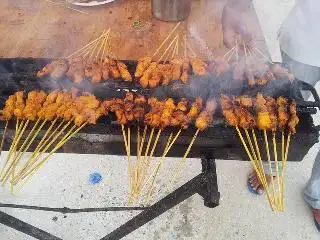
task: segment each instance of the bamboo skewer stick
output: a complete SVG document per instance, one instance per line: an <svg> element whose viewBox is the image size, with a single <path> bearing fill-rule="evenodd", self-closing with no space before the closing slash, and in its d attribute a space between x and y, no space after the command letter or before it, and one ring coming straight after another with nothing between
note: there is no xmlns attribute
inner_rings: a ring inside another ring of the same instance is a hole
<svg viewBox="0 0 320 240"><path fill-rule="evenodd" d="M272 202L275 201L271 199L271 196L269 192L269 189L266 178L263 166L263 164L259 147L258 143L254 129L252 129L252 133L254 140L255 145L258 155L258 162L257 166L258 170L260 167L260 180L265 190L268 200L269 203L272 210L274 210L274 206ZM255 171L257 171L256 169Z"/></svg>
<svg viewBox="0 0 320 240"><path fill-rule="evenodd" d="M276 198L275 187L273 177L273 172L271 162L271 160L269 146L267 134L266 130L262 131L264 132L264 138L266 150L267 156L268 165L271 177L271 182L273 195L273 199L276 204Z"/></svg>
<svg viewBox="0 0 320 240"><path fill-rule="evenodd" d="M278 195L275 201L277 201L278 206L278 211L282 210L281 209L281 198L282 200L281 193L280 176L279 172L278 159L277 150L276 139L275 132L273 132L273 141L274 155L276 171L277 182L278 186Z"/></svg>
<svg viewBox="0 0 320 240"><path fill-rule="evenodd" d="M6 136L6 134L8 125L8 121L7 119L5 126L2 138L0 148L0 157L2 152L5 136Z"/></svg>
<svg viewBox="0 0 320 240"><path fill-rule="evenodd" d="M28 126L29 120L27 120L24 124L22 129L19 133L19 135L15 142L12 144L14 144L12 150L15 151L16 151L17 146L20 141L21 138L27 126ZM13 164L13 160L7 169L4 173L4 174L1 178L0 183L1 181L3 185L4 183L4 179L6 179L6 176L9 174ZM12 152L9 152L8 159L11 159ZM23 124L23 120L22 123L20 124Z"/></svg>
<svg viewBox="0 0 320 240"><path fill-rule="evenodd" d="M25 146L27 143L31 143L32 142L28 140L30 139L32 135L39 123L40 119L38 119L33 127L26 138L23 143L20 147L17 153L16 152L11 163L9 166L8 171L9 171L13 168L14 170L15 168L15 167L18 163L22 155L22 153L26 151ZM10 172L9 172L8 172L7 176L4 177L3 184L5 184L9 177Z"/></svg>
<svg viewBox="0 0 320 240"><path fill-rule="evenodd" d="M187 44L189 50L194 57L198 56L197 55L190 45L188 41Z"/></svg>
<svg viewBox="0 0 320 240"><path fill-rule="evenodd" d="M24 166L16 176L14 180L14 182L18 180L21 174L29 167L32 162L32 161L34 158L39 152L42 148L42 145L45 145L48 141L53 135L60 127L64 121L62 121L57 129L52 133L48 139L46 139L47 136L51 130L57 120L57 119L58 118L54 119L42 138L41 139L36 148L30 157L27 161ZM48 121L46 120L42 123L44 124ZM45 139L45 143L44 141Z"/></svg>
<svg viewBox="0 0 320 240"><path fill-rule="evenodd" d="M128 127L128 143L127 141L128 147L128 157L129 171L129 175L130 173L129 177L130 193L132 193L133 189L133 172L131 158L131 129L132 128Z"/></svg>
<svg viewBox="0 0 320 240"><path fill-rule="evenodd" d="M287 139L286 151L284 153L284 158L282 164L282 173L281 177L282 191L282 197L281 201L282 205L281 208L282 206L282 211L284 211L284 199L285 201L284 196L285 188L284 184L285 178L285 171L286 165L288 154L289 147L291 138L291 133L289 133ZM284 145L284 134L283 136L283 147Z"/></svg>
<svg viewBox="0 0 320 240"><path fill-rule="evenodd" d="M182 166L183 166L188 155L195 141L200 130L198 128L194 135L184 155L178 164L174 171L171 179L169 180L170 188L171 189L173 188L173 184L176 182L176 178L179 176L181 169L182 171Z"/></svg>
<svg viewBox="0 0 320 240"><path fill-rule="evenodd" d="M0 172L0 177L2 176L3 172L5 169L10 159L13 149L14 144L19 135L20 132L22 127L23 127L23 123L19 124L19 119L17 119L16 124L15 132L14 137L10 146L9 151L4 164Z"/></svg>
<svg viewBox="0 0 320 240"><path fill-rule="evenodd" d="M157 54L158 54L160 50L171 36L176 30L179 26L181 23L182 22L178 22L174 28L172 30L162 42L156 50L152 56L153 59Z"/></svg>
<svg viewBox="0 0 320 240"><path fill-rule="evenodd" d="M284 211L284 168L285 152L284 132L282 129L281 136L281 152L282 166L281 183L281 210Z"/></svg>
<svg viewBox="0 0 320 240"><path fill-rule="evenodd" d="M154 142L149 156L147 162L143 163L144 164L143 169L141 180L141 183L142 185L146 177L148 170L150 164L156 147L159 140L160 135L162 131L162 129L159 129Z"/></svg>
<svg viewBox="0 0 320 240"><path fill-rule="evenodd" d="M175 37L170 43L169 46L168 46L160 57L158 61L157 60L158 63L162 61L162 59L167 53L178 37L178 35L176 36Z"/></svg>
<svg viewBox="0 0 320 240"><path fill-rule="evenodd" d="M235 45L234 47L228 50L227 53L224 54L223 57L224 58L228 57L226 56L232 53L235 49Z"/></svg>
<svg viewBox="0 0 320 240"><path fill-rule="evenodd" d="M93 40L81 48L77 50L73 53L66 57L68 59L77 54L82 52L83 51L87 50L89 46L90 47L91 46L102 38L108 33L110 32L110 27L106 33L105 34L105 30L104 33L99 36L99 37Z"/></svg>
<svg viewBox="0 0 320 240"><path fill-rule="evenodd" d="M39 154L35 156L32 160L32 162L29 167L30 168L34 165L35 165L38 160L40 159L42 154L46 152L57 139L70 124L73 121L68 121L70 122L67 122L65 126L56 134L48 144L49 145L46 145L43 149L39 150ZM25 178L26 173L24 174L20 177L21 179ZM74 124L73 129L75 126Z"/></svg>
<svg viewBox="0 0 320 240"><path fill-rule="evenodd" d="M264 58L266 59L264 60L266 60L270 63L272 64L273 63L270 59L270 58L264 55L258 48L254 47L254 49L252 50L254 50L258 53Z"/></svg>
<svg viewBox="0 0 320 240"><path fill-rule="evenodd" d="M239 128L239 127L236 126L236 129L244 147L246 151L249 158L253 164L253 166L259 177L259 174L260 176L260 180L263 185L265 185L264 187L266 191L269 203L272 210L274 210L273 204L271 199L269 195L268 188L266 184L266 181L261 179L265 178L264 174L261 175L260 174L258 168L258 167L255 162L251 154L245 141ZM257 147L257 141L254 134L254 139ZM258 154L259 155L260 155L260 151L257 150ZM261 158L260 160L262 161ZM257 148L258 150L258 147Z"/></svg>
<svg viewBox="0 0 320 240"><path fill-rule="evenodd" d="M136 191L138 183L138 164L140 156L139 155L139 150L141 143L140 127L138 124L137 133L137 147L136 145L137 149L136 150L137 154L137 158L136 163L134 169L135 178L134 181L134 191Z"/></svg>
<svg viewBox="0 0 320 240"><path fill-rule="evenodd" d="M246 136L249 143L250 148L253 155L254 159L257 159L257 155L254 149L253 144L251 140L251 138L247 129L244 129L245 131Z"/></svg>
<svg viewBox="0 0 320 240"><path fill-rule="evenodd" d="M57 144L42 161L41 161L29 171L27 173L25 176L31 176L27 180L31 178L35 173L50 157L67 142L68 142L70 138L71 138L76 134L84 127L87 125L87 122L85 122L75 130L73 129L77 126L75 124L68 132Z"/></svg>

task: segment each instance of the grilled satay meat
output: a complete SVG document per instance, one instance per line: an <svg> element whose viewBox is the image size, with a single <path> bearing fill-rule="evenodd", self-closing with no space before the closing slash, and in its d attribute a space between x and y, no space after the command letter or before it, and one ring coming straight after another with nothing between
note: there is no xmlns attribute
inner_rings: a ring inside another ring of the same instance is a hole
<svg viewBox="0 0 320 240"><path fill-rule="evenodd" d="M208 71L208 66L204 61L203 62L200 58L194 57L190 59L190 61L192 68L193 71L196 75L203 76L207 75Z"/></svg>
<svg viewBox="0 0 320 240"><path fill-rule="evenodd" d="M235 114L238 118L238 126L243 127L241 128L247 129L252 128L256 126L256 122L255 118L245 107L241 106L236 106L234 110Z"/></svg>
<svg viewBox="0 0 320 240"><path fill-rule="evenodd" d="M143 76L144 73L147 69L151 63L152 62L152 58L150 57L144 57L139 59L137 64L135 73L135 77L139 78Z"/></svg>
<svg viewBox="0 0 320 240"><path fill-rule="evenodd" d="M288 105L288 101L287 99L283 97L279 97L277 100L277 107L278 113L279 127L280 129L284 129L286 127L289 120Z"/></svg>
<svg viewBox="0 0 320 240"><path fill-rule="evenodd" d="M169 64L158 64L157 70L161 73L162 79L162 85L167 86L172 80L172 72L171 65Z"/></svg>
<svg viewBox="0 0 320 240"><path fill-rule="evenodd" d="M150 79L149 80L149 86L150 88L154 88L160 85L161 81L162 75L158 68L156 68L153 72Z"/></svg>
<svg viewBox="0 0 320 240"><path fill-rule="evenodd" d="M249 108L253 106L253 99L247 95L243 95L241 96L235 97L235 102L239 103L238 104L247 108Z"/></svg>
<svg viewBox="0 0 320 240"><path fill-rule="evenodd" d="M67 77L77 84L81 83L85 78L85 62L83 58L82 57L78 57L69 60L69 68L66 74Z"/></svg>
<svg viewBox="0 0 320 240"><path fill-rule="evenodd" d="M185 59L183 60L182 69L182 73L180 79L184 84L187 84L189 82L189 78L190 64L189 59Z"/></svg>
<svg viewBox="0 0 320 240"><path fill-rule="evenodd" d="M182 71L183 60L181 59L175 58L177 59L174 59L170 61L172 73L172 80L179 80L181 76L182 72Z"/></svg>
<svg viewBox="0 0 320 240"><path fill-rule="evenodd" d="M149 80L151 79L153 73L156 69L157 68L157 64L156 62L152 62L148 67L143 73L143 75L140 79L139 81L142 86L142 87L147 88L149 84Z"/></svg>
<svg viewBox="0 0 320 240"><path fill-rule="evenodd" d="M216 100L214 99L210 99L206 104L205 110L201 112L197 118L195 124L196 127L201 131L205 130L209 125L213 123L213 117L216 110Z"/></svg>
<svg viewBox="0 0 320 240"><path fill-rule="evenodd" d="M16 97L14 112L14 114L17 119L24 119L24 110L25 106L24 95L22 91L19 91L15 93Z"/></svg>
<svg viewBox="0 0 320 240"><path fill-rule="evenodd" d="M294 101L292 101L289 107L290 119L289 117L288 126L289 131L291 134L295 134L296 132L296 126L299 122L299 119L297 115L296 108L296 102Z"/></svg>
<svg viewBox="0 0 320 240"><path fill-rule="evenodd" d="M14 94L15 95L10 95L7 100L6 100L4 109L2 111L2 115L1 117L2 119L7 121L11 119L14 115L14 111L16 103L16 95Z"/></svg>
<svg viewBox="0 0 320 240"><path fill-rule="evenodd" d="M103 80L102 63L101 63L97 61L87 61L86 65L85 66L85 76L89 78L91 78L91 82L94 83L98 83L102 81Z"/></svg>
<svg viewBox="0 0 320 240"><path fill-rule="evenodd" d="M177 105L176 109L182 111L182 112L186 112L188 109L188 102L186 98L181 98Z"/></svg>
<svg viewBox="0 0 320 240"><path fill-rule="evenodd" d="M67 63L64 59L58 59L60 60L55 60L52 62L46 65L42 70L38 71L37 76L38 77L42 78L50 75L52 78L56 80L59 79L65 75L68 70L69 67Z"/></svg>
<svg viewBox="0 0 320 240"><path fill-rule="evenodd" d="M127 67L123 62L119 61L117 61L117 66L120 73L121 77L124 81L128 81L130 82L132 81L132 77L130 73L127 68Z"/></svg>
<svg viewBox="0 0 320 240"><path fill-rule="evenodd" d="M223 95L223 93L220 98L220 103L222 108L223 114L226 120L229 124L229 125L234 126L238 126L239 122L239 120L237 116L234 111L234 107L233 100L229 97L227 95Z"/></svg>
<svg viewBox="0 0 320 240"><path fill-rule="evenodd" d="M203 99L199 97L195 99L195 100L191 105L191 107L188 113L188 115L187 115L190 120L192 120L196 119L199 114L200 113L203 106Z"/></svg>
<svg viewBox="0 0 320 240"><path fill-rule="evenodd" d="M137 94L139 95L136 95L134 99L134 103L138 105L144 105L146 103L146 99L143 95Z"/></svg>
<svg viewBox="0 0 320 240"><path fill-rule="evenodd" d="M23 112L26 119L33 121L35 121L36 120L38 111L42 108L42 106L46 99L47 95L44 91L32 91L28 93L28 96L26 100L26 105Z"/></svg>

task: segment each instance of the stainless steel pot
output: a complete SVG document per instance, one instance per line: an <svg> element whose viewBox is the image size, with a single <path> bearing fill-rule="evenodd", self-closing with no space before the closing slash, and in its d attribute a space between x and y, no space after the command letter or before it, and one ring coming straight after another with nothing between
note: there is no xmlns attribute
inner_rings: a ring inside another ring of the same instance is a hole
<svg viewBox="0 0 320 240"><path fill-rule="evenodd" d="M189 15L191 6L191 0L152 0L152 10L153 16L161 20L168 21L178 21L186 19Z"/></svg>

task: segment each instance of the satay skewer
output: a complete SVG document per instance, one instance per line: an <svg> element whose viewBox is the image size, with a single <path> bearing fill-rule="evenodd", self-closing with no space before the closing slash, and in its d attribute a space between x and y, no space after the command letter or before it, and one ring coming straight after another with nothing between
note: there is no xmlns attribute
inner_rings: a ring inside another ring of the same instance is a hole
<svg viewBox="0 0 320 240"><path fill-rule="evenodd" d="M41 160L38 164L28 171L24 177L21 179L23 179L27 176L29 176L24 183L25 184L36 172L51 156L67 142L75 135L84 127L87 125L87 122L84 123L76 129L75 130L76 125L73 126L68 132L56 145L49 153L48 155Z"/></svg>
<svg viewBox="0 0 320 240"><path fill-rule="evenodd" d="M259 172L258 167L253 158L246 143L240 130L238 126L236 126L236 129L240 138L241 141L246 151L249 158L253 164L253 166L258 175L259 178L265 189L267 194L267 198L270 206L273 211L274 209L274 201L270 196L269 192L268 187L265 180L262 178L265 178L264 173L261 176L260 170ZM255 136L254 134L254 140L257 148L258 150L257 138L256 140ZM260 151L256 151L258 152L258 155L260 155ZM262 161L261 159L260 157L260 161Z"/></svg>
<svg viewBox="0 0 320 240"><path fill-rule="evenodd" d="M32 154L26 162L23 167L16 176L15 175L14 182L15 182L19 179L22 173L32 164L34 159L46 144L51 138L57 130L61 127L64 122L63 120L59 125L51 134L47 139L47 137L54 125L57 120L57 118L54 119L42 138L41 139L36 148ZM45 119L44 123L48 122Z"/></svg>
<svg viewBox="0 0 320 240"><path fill-rule="evenodd" d="M42 154L46 152L57 139L64 131L70 124L73 121L68 121L65 125L52 139L39 153L39 154L32 159L33 160L29 167L28 167L29 169L33 167L32 166L36 164L36 162L40 159ZM20 178L23 179L25 178L26 174L25 172ZM72 130L77 126L75 125L70 129ZM65 137L67 135L66 133ZM62 138L64 138L63 136Z"/></svg>
<svg viewBox="0 0 320 240"><path fill-rule="evenodd" d="M69 59L75 55L82 52L83 51L87 50L88 46L89 47L98 41L102 38L108 33L110 32L110 27L106 33L104 30L103 34L102 34L97 38L93 40L81 48L77 50L73 53L66 57L68 59Z"/></svg>
<svg viewBox="0 0 320 240"><path fill-rule="evenodd" d="M5 126L1 142L0 149L0 157L2 152L2 151L4 143L5 137L7 132L8 122L9 122L7 119Z"/></svg>
<svg viewBox="0 0 320 240"><path fill-rule="evenodd" d="M0 178L2 175L4 170L5 170L8 163L12 154L14 144L19 135L20 131L23 126L23 124L19 124L19 119L17 119L16 124L14 137L10 146L9 151L7 155L6 159L2 168L0 172Z"/></svg>
<svg viewBox="0 0 320 240"><path fill-rule="evenodd" d="M173 174L169 181L170 187L171 190L173 187L173 185L176 181L176 179L179 175L181 171L187 157L195 141L200 130L198 128L194 135L184 155L178 164L173 172Z"/></svg>
<svg viewBox="0 0 320 240"><path fill-rule="evenodd" d="M286 149L284 155L284 161L282 163L282 173L281 178L282 176L281 180L282 184L282 210L284 210L284 197L285 193L284 195L285 188L284 183L285 171L286 165L288 154L291 138L291 133L288 133L287 140Z"/></svg>
<svg viewBox="0 0 320 240"><path fill-rule="evenodd" d="M33 132L35 131L37 126L38 126L40 119L38 119L29 133L17 152L14 154L13 159L10 165L9 166L7 175L4 176L3 184L5 184L8 179L10 175L10 171L11 169L15 169L15 166L19 163L19 159L20 161L22 155L26 150L25 145L30 146L31 143L31 140L29 141L29 140L32 136ZM37 130L36 133L38 132Z"/></svg>
<svg viewBox="0 0 320 240"><path fill-rule="evenodd" d="M158 63L162 61L162 59L167 53L178 38L179 35L175 36L173 40L170 42L169 46L165 49L163 53L160 57L158 61L157 60Z"/></svg>
<svg viewBox="0 0 320 240"><path fill-rule="evenodd" d="M28 119L26 122L22 121L21 124L25 123L24 124L22 130L20 131L18 136L16 140L12 143L13 145L13 147L11 153L10 151L7 157L8 161L5 161L8 163L11 158L11 156L13 153L12 151L16 151L17 145L19 143L22 136L24 132L28 125L29 121ZM4 184L4 180L8 174L8 172L9 174L12 166L13 161L12 163L11 161L11 163L7 169L4 173L3 176L1 174L1 178L0 183L1 181L3 185Z"/></svg>
<svg viewBox="0 0 320 240"><path fill-rule="evenodd" d="M275 203L276 203L276 195L274 182L273 177L273 172L271 162L270 151L269 147L268 138L266 130L263 130L264 136L265 145L267 157L268 165L271 177L271 182L273 194L273 198Z"/></svg>
<svg viewBox="0 0 320 240"><path fill-rule="evenodd" d="M174 28L172 30L167 36L161 43L158 48L157 48L152 56L153 59L157 54L158 54L160 50L168 40L171 36L174 33L181 23L182 22L178 22Z"/></svg>
<svg viewBox="0 0 320 240"><path fill-rule="evenodd" d="M281 193L282 195L281 189L280 178L278 162L277 147L276 143L276 139L275 132L273 132L273 140L274 156L276 172L277 181L278 189L278 197L277 195L276 199L278 206L278 211L282 210L281 209Z"/></svg>

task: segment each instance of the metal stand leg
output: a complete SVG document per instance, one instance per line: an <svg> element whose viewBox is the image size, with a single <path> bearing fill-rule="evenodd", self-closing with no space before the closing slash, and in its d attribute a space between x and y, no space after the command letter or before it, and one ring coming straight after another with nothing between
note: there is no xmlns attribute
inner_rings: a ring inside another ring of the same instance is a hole
<svg viewBox="0 0 320 240"><path fill-rule="evenodd" d="M101 239L106 240L115 240L120 239L124 237L142 226L165 212L175 206L197 193L204 198L204 205L210 208L213 208L219 205L220 194L218 191L215 159L212 156L208 155L202 159L202 173L198 175L179 188L136 216L106 236Z"/></svg>

